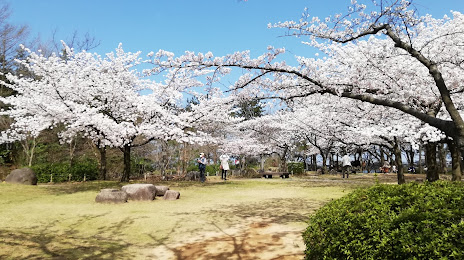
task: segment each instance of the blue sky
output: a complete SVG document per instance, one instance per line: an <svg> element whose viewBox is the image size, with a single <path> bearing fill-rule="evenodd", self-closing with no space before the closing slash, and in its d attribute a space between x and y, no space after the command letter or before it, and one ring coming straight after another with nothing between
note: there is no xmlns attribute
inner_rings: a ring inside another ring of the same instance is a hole
<svg viewBox="0 0 464 260"><path fill-rule="evenodd" d="M310 56L312 51L300 44L300 40L295 38L281 37L286 31L275 29L268 29L266 24L281 21L299 19L304 8L308 7L312 14L321 17L344 11L351 0L251 0L245 1L229 0L87 0L71 1L67 0L8 0L13 11L10 22L29 25L33 36L39 34L43 41L49 40L54 29L58 31L58 38L66 40L76 30L81 34L89 33L101 41L101 45L93 51L103 54L114 50L121 41L126 51L141 51L145 54L162 49L172 51L178 55L186 51L204 52L211 51L217 56L237 51L250 50L253 56L257 56L266 51L267 46L284 47L292 54ZM464 0L414 0L422 14L429 13L439 18L453 10L464 12Z"/></svg>

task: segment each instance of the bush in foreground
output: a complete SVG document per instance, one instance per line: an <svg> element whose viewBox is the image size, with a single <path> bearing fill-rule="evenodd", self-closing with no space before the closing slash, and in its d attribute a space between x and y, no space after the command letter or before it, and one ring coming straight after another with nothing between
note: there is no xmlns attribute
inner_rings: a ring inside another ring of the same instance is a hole
<svg viewBox="0 0 464 260"><path fill-rule="evenodd" d="M303 236L306 246L306 259L464 259L464 185L460 183L438 181L433 183L418 184L414 183L402 185L379 185L366 189L359 189L342 198L329 203L311 216L310 223Z"/></svg>

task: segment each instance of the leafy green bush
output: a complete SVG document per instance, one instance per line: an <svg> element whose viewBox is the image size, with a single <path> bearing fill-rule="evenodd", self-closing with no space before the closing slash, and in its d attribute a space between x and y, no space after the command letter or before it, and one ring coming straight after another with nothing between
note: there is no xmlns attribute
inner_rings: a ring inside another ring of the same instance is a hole
<svg viewBox="0 0 464 260"><path fill-rule="evenodd" d="M293 172L293 174L303 174L304 172L304 163L302 162L291 162L287 164L288 172L291 173Z"/></svg>
<svg viewBox="0 0 464 260"><path fill-rule="evenodd" d="M187 167L187 172L195 171L199 171L199 168L197 163L195 164L191 163L193 164L189 164Z"/></svg>
<svg viewBox="0 0 464 260"><path fill-rule="evenodd" d="M206 173L211 176L211 175L215 175L217 171L218 174L222 173L221 172L219 165L214 165L215 164L211 165L206 165L206 168L205 173Z"/></svg>
<svg viewBox="0 0 464 260"><path fill-rule="evenodd" d="M221 169L220 171L219 165L214 165L215 164L211 165L206 165L205 174L211 175L215 175L217 171L220 175ZM192 164L187 167L187 172L194 171L199 171L198 164Z"/></svg>
<svg viewBox="0 0 464 260"><path fill-rule="evenodd" d="M94 160L88 159L84 160L81 160L77 162L70 168L70 172L72 176L71 179L74 181L82 181L84 178L84 174L87 181L88 180L94 180L98 179L98 175L99 171L98 162Z"/></svg>
<svg viewBox="0 0 464 260"><path fill-rule="evenodd" d="M44 163L35 165L31 167L37 175L38 182L43 183L50 182L52 174L53 182L63 182L68 181L70 176L71 181L83 181L85 176L86 180L96 180L98 176L98 164L96 161L87 159L88 160L82 160L75 162L71 167L69 163Z"/></svg>
<svg viewBox="0 0 464 260"><path fill-rule="evenodd" d="M304 239L306 246L306 259L464 259L464 185L460 183L439 181L432 183L419 184L415 183L401 185L378 185L368 189L359 189L340 199L330 202L310 217L310 223L304 234Z"/></svg>

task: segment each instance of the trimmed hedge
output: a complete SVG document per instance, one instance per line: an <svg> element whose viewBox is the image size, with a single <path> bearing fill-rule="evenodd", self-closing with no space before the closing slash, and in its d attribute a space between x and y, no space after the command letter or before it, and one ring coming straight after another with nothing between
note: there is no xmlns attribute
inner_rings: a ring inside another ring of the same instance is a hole
<svg viewBox="0 0 464 260"><path fill-rule="evenodd" d="M306 259L464 259L464 187L462 183L438 181L437 182L421 184L413 183L401 185L377 185L368 189L359 189L340 199L330 202L310 217L310 223L303 235L306 246Z"/></svg>
<svg viewBox="0 0 464 260"><path fill-rule="evenodd" d="M69 174L71 174L71 181L84 181L84 174L87 181L98 179L98 163L93 160L84 160L75 162L71 167L69 163L55 163L49 164L47 163L34 165L31 167L37 175L38 181L40 183L46 183L50 182L51 178L51 173L53 176L53 182L65 182L69 180Z"/></svg>

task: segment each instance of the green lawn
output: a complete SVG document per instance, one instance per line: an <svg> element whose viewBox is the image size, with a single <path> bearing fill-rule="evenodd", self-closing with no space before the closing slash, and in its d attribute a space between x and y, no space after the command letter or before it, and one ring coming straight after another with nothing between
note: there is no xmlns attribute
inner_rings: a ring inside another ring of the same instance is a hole
<svg viewBox="0 0 464 260"><path fill-rule="evenodd" d="M180 192L182 197L176 201L165 201L159 198L150 202L130 202L123 204L98 204L93 201L101 188L119 188L122 184L115 182L93 182L31 186L13 185L4 183L0 183L0 259L42 259L46 258L67 259L145 259L150 254L150 250L161 245L169 245L197 239L202 236L230 228L254 218L262 218L277 224L295 226L304 229L307 216L329 200L339 198L351 190L353 186L349 185L332 184L328 181L316 182L294 178L290 179L236 179L224 183L210 176L209 182L202 185L196 182L160 183Z"/></svg>

